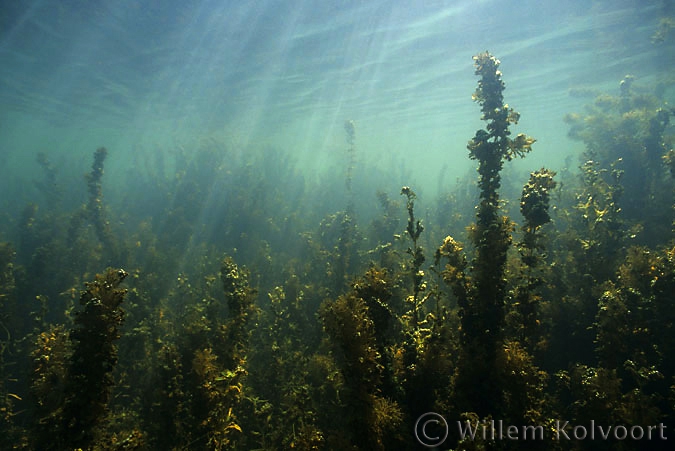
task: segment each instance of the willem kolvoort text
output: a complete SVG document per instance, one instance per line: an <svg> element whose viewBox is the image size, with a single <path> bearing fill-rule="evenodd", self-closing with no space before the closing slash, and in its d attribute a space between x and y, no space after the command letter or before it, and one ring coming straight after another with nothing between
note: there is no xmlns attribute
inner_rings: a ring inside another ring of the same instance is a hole
<svg viewBox="0 0 675 451"><path fill-rule="evenodd" d="M552 430L552 438L556 440L667 440L666 433L667 426L662 423L647 426L635 425L631 426L619 425L608 425L604 426L596 424L593 419L587 424L571 425L569 421L556 420ZM459 438L473 440L477 439L490 440L544 440L544 428L541 424L537 426L531 425L522 426L510 425L505 425L503 420L491 420L472 425L470 421L457 421Z"/></svg>

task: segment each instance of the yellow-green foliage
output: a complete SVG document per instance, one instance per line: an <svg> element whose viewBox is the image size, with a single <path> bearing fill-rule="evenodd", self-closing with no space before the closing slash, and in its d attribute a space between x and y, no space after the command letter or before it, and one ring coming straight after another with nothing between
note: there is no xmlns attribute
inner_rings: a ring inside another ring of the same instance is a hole
<svg viewBox="0 0 675 451"><path fill-rule="evenodd" d="M412 320L412 327L416 329L420 319L420 311L423 305L429 297L422 294L426 288L424 281L424 272L422 269L425 259L424 253L422 248L419 244L420 235L424 229L419 219L415 219L414 208L414 203L416 195L409 186L404 186L401 190L401 194L406 196L407 200L406 205L408 212L408 221L406 231L408 237L412 243L412 247L408 247L407 252L412 259L408 265L412 282L412 295L407 300L410 305L410 316Z"/></svg>
<svg viewBox="0 0 675 451"><path fill-rule="evenodd" d="M291 276L285 287L277 287L267 295L270 301L269 310L260 314L260 323L252 338L249 365L257 369L248 376L247 381L256 396L252 401L257 415L262 421L256 433L260 434L263 447L279 449L320 449L324 444L324 436L317 423L321 408L317 399L339 401L335 393L328 395L334 380L328 375L310 377L310 369L317 360L308 358L310 342L305 334L313 324L305 315L306 301L302 290L298 285L298 277ZM287 430L295 430L295 434L287 435Z"/></svg>
<svg viewBox="0 0 675 451"><path fill-rule="evenodd" d="M443 275L451 284L460 308L462 351L456 379L456 389L464 399L460 403L466 411L474 409L480 416L497 412L500 384L486 380L484 374L495 374L496 354L500 344L505 314L504 308L506 284L505 276L507 252L511 244L511 233L514 227L509 218L501 214L499 192L503 162L527 154L535 140L522 134L511 140L509 126L518 122L520 115L502 101L505 87L499 67L500 62L486 51L474 56L475 73L480 77L473 99L481 105L482 119L487 122L485 130L478 130L467 146L470 158L478 161L480 202L477 208L476 223L470 229L469 236L476 250L476 256L471 265L471 281L464 274L465 263L458 253L461 246L447 239L438 256L446 256L451 260Z"/></svg>
<svg viewBox="0 0 675 451"><path fill-rule="evenodd" d="M201 426L207 435L205 443L208 449L218 450L229 449L235 449L237 439L242 432L242 428L238 423L235 411L242 397L242 379L247 375L246 371L242 366L238 366L233 370L226 369L217 362L217 357L210 348L196 351L192 364L192 370L200 384L197 394L208 412Z"/></svg>
<svg viewBox="0 0 675 451"><path fill-rule="evenodd" d="M256 290L249 286L249 272L237 266L232 257L228 257L223 260L221 268L221 278L227 303L229 319L224 328L225 335L228 352L224 352L223 356L227 359L225 363L230 369L234 369L246 363L246 355L250 332L249 322L256 320L255 316L257 312L254 302L256 295Z"/></svg>
<svg viewBox="0 0 675 451"><path fill-rule="evenodd" d="M626 236L621 211L620 200L624 191L621 182L624 172L619 168L621 161L613 163L609 172L598 168L598 163L588 159L582 166L582 174L584 182L585 192L579 195L576 207L580 214L587 231L581 239L581 245L588 254L588 259L593 266L597 265L603 260L616 258L622 250ZM598 267L596 276L598 280L604 280L609 276L605 273L601 273L603 267ZM604 265L604 269L612 268L614 265ZM606 176L607 172L610 177L608 181Z"/></svg>
<svg viewBox="0 0 675 451"><path fill-rule="evenodd" d="M549 206L551 191L556 188L556 183L553 179L556 173L547 169L543 168L530 174L530 179L523 189L520 204L520 210L525 220L524 228L526 233L534 233L537 229L550 221ZM532 244L531 248L536 248ZM525 243L529 242L525 239Z"/></svg>
<svg viewBox="0 0 675 451"><path fill-rule="evenodd" d="M396 403L380 396L383 368L381 355L378 351L375 326L367 302L359 295L359 291L363 292L364 283L355 283L355 289L333 301L325 301L321 308L320 315L326 332L330 340L332 350L345 382L345 392L342 399L346 406L347 422L351 430L350 443L361 449L384 449L384 443L387 438L386 433L393 430L402 419L400 409ZM380 278L372 277L368 280L377 282Z"/></svg>
<svg viewBox="0 0 675 451"><path fill-rule="evenodd" d="M467 303L471 284L470 276L465 273L468 265L466 257L464 253L462 244L449 235L444 240L443 244L437 249L435 256L436 262L436 266L439 266L442 258L448 259L441 273L445 282L450 286L460 305Z"/></svg>
<svg viewBox="0 0 675 451"><path fill-rule="evenodd" d="M34 350L31 355L33 363L33 373L31 389L31 395L35 402L35 422L31 436L31 440L36 447L49 446L56 434L63 434L63 410L66 393L66 387L69 374L69 363L71 359L72 351L67 332L63 326L54 326L48 330L40 333L37 337Z"/></svg>
<svg viewBox="0 0 675 451"><path fill-rule="evenodd" d="M522 239L518 244L518 249L523 267L521 275L511 294L512 300L511 310L507 318L507 322L513 331L514 336L530 351L543 346L540 329L539 306L541 299L540 289L546 274L546 270L544 258L546 249L542 227L551 221L549 213L549 206L551 191L556 187L556 183L553 179L555 172L543 168L530 174L530 179L523 189L521 197L520 209L525 221L522 227Z"/></svg>
<svg viewBox="0 0 675 451"><path fill-rule="evenodd" d="M190 344L196 346L189 364L190 372L188 382L194 385L196 401L192 406L192 413L199 422L195 441L209 448L217 450L234 449L241 445L240 404L243 398L244 380L247 375L247 356L250 333L249 321L255 321L257 312L254 302L256 293L250 286L248 272L237 265L231 257L226 257L222 262L220 274L223 286L227 310L227 321L222 325L219 315L223 313L218 301L214 299L207 303L203 312L206 316L197 319L197 328L191 330L192 339ZM189 392L191 387L183 392Z"/></svg>
<svg viewBox="0 0 675 451"><path fill-rule="evenodd" d="M600 363L606 368L616 368L625 388L639 388L644 395L649 394L655 386L663 388L674 375L674 367L667 355L674 342L669 332L675 327L675 316L672 312L672 290L675 286L675 269L672 249L657 253L644 248L634 247L629 250L625 263L619 269L619 277L617 283L608 283L600 300L596 320L597 336L596 341Z"/></svg>
<svg viewBox="0 0 675 451"><path fill-rule="evenodd" d="M105 274L97 275L94 281L86 284L86 289L79 298L83 309L75 318L75 329L70 333L70 338L73 342L73 353L69 370L64 411L65 434L74 446L85 447L95 439L93 428L101 421L105 413L110 393L110 389L114 383L112 371L117 361L117 347L115 343L120 337L120 330L124 317L124 310L120 308L127 290L117 287L129 275L121 269L108 269Z"/></svg>
<svg viewBox="0 0 675 451"><path fill-rule="evenodd" d="M440 194L436 204L422 203L407 185L393 202L391 186L377 194L382 215L367 212L368 192L355 192L356 131L352 120L345 123L348 162L344 194L344 173L325 175L316 191L301 178L282 152L267 149L259 159L247 151L206 139L195 148L183 147L138 158L126 182L133 193L103 204L103 167L108 152L98 149L81 193L60 191L58 174L44 154L37 157L45 179L36 184L41 198L28 205L3 234L18 236L16 257L12 245L0 244L0 448L39 450L225 450L236 449L351 450L418 449L412 425L426 411L442 413L452 427L460 420L543 426L545 435L552 433L555 418L574 420L575 424L653 424L675 418L675 307L675 251L672 240L675 159L672 148L672 108L625 77L616 96L601 95L584 115L570 116L571 134L586 145L579 178L569 168L533 171L520 194L511 179L502 191L502 165L531 151L534 138L510 134L520 115L503 102L504 85L498 59L486 52L473 57L478 83L474 96L486 125L467 143L469 158L477 161L477 183L461 181L462 189ZM453 433L441 449L562 449L568 444L541 440L518 441L460 440ZM131 267L127 293L118 286L127 273L111 270L99 276L78 296L79 281L112 259ZM596 442L570 443L571 449L640 449L644 442ZM86 203L66 212L65 203L81 195ZM520 207L520 228L505 213ZM428 245L438 247L432 263L424 251ZM372 181L377 186L378 168L367 168Z"/></svg>
<svg viewBox="0 0 675 451"><path fill-rule="evenodd" d="M557 373L558 383L562 388L561 399L570 399L574 400L560 412L562 418L574 418L576 423L587 424L592 420L597 424L613 425L624 424L640 425L657 424L663 417L655 406L655 400L639 390L624 392L622 388L622 380L617 376L617 371L613 369L589 367L585 365L577 365L568 372Z"/></svg>
<svg viewBox="0 0 675 451"><path fill-rule="evenodd" d="M511 424L528 425L543 425L547 423L545 390L548 376L546 372L539 369L534 363L533 357L516 341L507 341L498 354L497 361L499 372L498 376L503 382L503 414ZM549 449L548 444L540 443L537 449Z"/></svg>
<svg viewBox="0 0 675 451"><path fill-rule="evenodd" d="M62 328L56 327L39 335L36 348L33 353L33 359L36 365L33 377L32 391L38 403L36 433L32 438L37 449L87 448L94 445L102 436L97 427L105 417L111 388L114 384L112 372L117 362L117 348L115 341L119 339L125 311L120 307L127 291L118 287L128 274L123 270L108 269L106 273L97 275L94 281L87 284L80 297L81 310L76 316L75 327L67 337Z"/></svg>
<svg viewBox="0 0 675 451"><path fill-rule="evenodd" d="M331 342L335 343L334 349L335 357L342 367L345 379L349 383L358 383L365 389L375 389L380 382L381 374L381 366L376 346L374 324L370 317L366 302L354 292L341 296L336 301L326 301L322 306L320 315L322 319L326 333L331 337Z"/></svg>
<svg viewBox="0 0 675 451"><path fill-rule="evenodd" d="M603 94L598 96L593 104L587 107L587 115L568 114L565 121L570 125L570 136L585 143L586 149L583 155L586 191L580 199L580 207L585 207L584 215L592 223L598 220L608 221L615 220L618 213L640 243L657 244L652 241L655 236L663 236L665 223L669 227L673 217L672 211L663 207L672 204L673 180L664 176L668 160L668 153L672 147L672 134L668 134L671 117L675 112L665 101L635 86L635 77L628 75L621 82L619 96ZM602 186L611 187L611 192ZM651 221L643 221L648 216Z"/></svg>

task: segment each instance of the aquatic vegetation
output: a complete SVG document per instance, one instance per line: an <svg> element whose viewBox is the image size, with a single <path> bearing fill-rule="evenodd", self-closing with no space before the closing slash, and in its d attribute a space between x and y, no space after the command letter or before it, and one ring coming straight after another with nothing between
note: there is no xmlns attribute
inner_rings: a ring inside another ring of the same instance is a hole
<svg viewBox="0 0 675 451"><path fill-rule="evenodd" d="M565 120L570 126L570 136L583 142L585 146L581 159L580 182L570 192L576 200L564 213L565 229L551 244L556 261L567 264L559 264L561 297L565 300L559 307L557 324L551 334L557 337L562 330L571 328L578 331L567 343L559 343L552 351L561 353L563 360L575 359L591 366L595 361L590 344L595 337L592 327L595 321L598 300L604 295L606 282L616 283L618 271L631 246L641 245L656 249L672 239L674 185L672 177L668 176L668 151L672 146L672 131L669 125L672 111L657 91L651 92L638 84L634 77L627 76L620 82L618 95L600 94L586 108L586 114L569 114ZM582 350L568 355L570 349Z"/></svg>
<svg viewBox="0 0 675 451"><path fill-rule="evenodd" d="M599 301L599 307L596 319L596 347L601 367L615 369L621 382L622 396L639 397L633 401L642 405L643 411L651 411L651 417L633 419L644 422L658 418L661 411L668 410L660 396L675 376L675 366L665 357L673 344L671 334L662 334L671 329L675 323L675 316L671 311L674 282L673 249L666 249L660 252L652 252L644 248L631 247L625 261L619 269L619 277L616 283L608 282L605 287L605 291Z"/></svg>
<svg viewBox="0 0 675 451"><path fill-rule="evenodd" d="M87 284L80 297L80 303L84 309L75 317L75 328L68 334L59 326L39 335L36 349L33 354L36 365L32 389L33 395L37 398L39 419L33 439L36 449L88 448L100 439L102 434L96 429L105 416L111 388L114 384L112 372L117 362L117 347L115 342L120 336L120 330L124 317L124 311L121 307L126 291L117 287L129 275L121 269L108 269L107 273L97 275L94 281Z"/></svg>
<svg viewBox="0 0 675 451"><path fill-rule="evenodd" d="M586 149L582 158L586 165L592 165L595 169L588 167L582 170L591 178L585 180L584 206L590 200L588 207L598 211L590 213L589 220L596 222L609 220L603 212L615 210L626 223L626 231L639 224L642 230L635 234L638 243L654 245L651 239L665 234L664 226L670 229L674 212L662 208L665 203L672 203L673 180L663 176L668 152L672 146L672 139L667 132L671 117L675 112L663 99L636 86L633 76L627 75L620 83L619 95L615 96L604 94L598 96L593 104L588 106L586 115L568 115L565 119L571 128L569 133L572 138L584 142ZM612 189L612 193L592 192L599 189L602 184L607 184L605 191ZM653 220L642 221L646 214ZM601 204L593 205L594 200Z"/></svg>
<svg viewBox="0 0 675 451"><path fill-rule="evenodd" d="M370 277L355 284L353 290L334 301L328 301L323 304L320 313L326 332L331 340L331 347L344 380L345 390L342 399L347 409L347 422L350 432L348 436L350 443L361 449L385 449L387 434L393 432L401 421L402 414L398 405L380 394L383 375L382 355L378 350L376 326L382 330L382 321L374 322L375 312L372 312L368 301L360 296L366 289L368 293L379 293L379 289L371 290L373 282L379 285L381 280L377 277ZM376 302L382 305L387 300L373 295L367 297L371 303Z"/></svg>
<svg viewBox="0 0 675 451"><path fill-rule="evenodd" d="M71 219L68 231L68 242L73 248L77 247L78 236L84 224L88 223L92 225L96 236L104 248L104 252L107 258L107 264L116 264L125 257L118 255L119 251L108 221L106 218L102 189L102 178L104 171L104 163L108 152L106 148L102 147L96 150L90 173L86 174L85 178L87 183L88 200Z"/></svg>
<svg viewBox="0 0 675 451"><path fill-rule="evenodd" d="M326 175L319 190L298 173L287 153L269 148L261 158L211 139L151 157L124 181L122 199L103 195L104 147L96 151L85 181L56 170L44 154L36 159L44 180L33 181L41 198L25 206L3 232L17 244L0 243L0 449L152 450L225 449L372 450L420 448L412 427L423 412L440 412L452 423L500 420L513 425L541 425L545 435L554 432L556 417L606 425L668 423L675 419L674 298L675 287L673 111L662 98L640 86L639 78L625 77L614 95L600 94L584 113L567 116L571 135L585 145L579 171L528 168L521 181L504 170L504 163L528 155L535 139L511 131L521 116L503 101L504 84L497 59L486 51L473 57L478 84L473 95L485 124L467 144L469 158L477 162L478 176L463 176L451 193L443 186L434 202L407 186L377 191L370 205L356 169L356 129L353 121L346 121L347 171ZM644 449L641 442L573 443L534 440L518 442L518 449ZM512 443L450 436L442 449L511 449ZM123 264L128 272L112 269L93 277L95 270L111 262ZM81 192L70 192L66 179L79 181ZM67 206L78 194L85 204ZM433 259L424 251L436 247Z"/></svg>
<svg viewBox="0 0 675 451"><path fill-rule="evenodd" d="M21 401L21 397L13 392L10 382L10 373L7 367L7 359L14 352L18 351L16 343L18 337L12 335L8 323L17 317L17 309L16 282L14 272L14 265L15 251L9 243L0 243L0 377L0 431L5 431L0 440L0 446L9 448L13 445L13 441L19 441L20 431L14 427L12 419L14 412L14 405L16 401Z"/></svg>
<svg viewBox="0 0 675 451"><path fill-rule="evenodd" d="M410 255L411 259L409 265L412 284L412 295L406 300L411 306L410 314L412 321L411 327L414 329L418 327L421 318L419 318L421 309L428 296L421 296L421 292L425 291L424 274L422 267L425 261L424 251L418 243L421 234L424 228L419 220L415 218L414 211L414 203L416 196L410 187L404 186L401 190L401 195L407 196L406 206L408 213L408 221L406 231L408 237L412 243L412 247L409 247L406 252Z"/></svg>
<svg viewBox="0 0 675 451"><path fill-rule="evenodd" d="M520 205L520 210L526 222L523 227L525 236L523 241L524 245L527 249L535 249L540 246L536 242L536 232L545 224L550 223L549 207L550 193L556 187L556 183L553 179L555 172L543 168L530 174L530 179L523 189Z"/></svg>
<svg viewBox="0 0 675 451"><path fill-rule="evenodd" d="M509 318L509 322L515 323L515 336L530 352L543 345L542 339L539 305L542 300L540 295L537 291L545 280L545 237L542 231L542 227L550 222L549 205L551 192L555 189L556 183L553 179L555 172L543 168L530 174L530 179L523 189L520 204L520 210L524 220L522 228L522 239L518 244L518 249L524 269L521 279L514 289L512 294L514 311L518 314L516 318Z"/></svg>
<svg viewBox="0 0 675 451"><path fill-rule="evenodd" d="M259 325L253 333L250 349L249 365L257 369L248 376L249 384L256 397L251 400L257 415L262 418L257 432L261 437L262 448L290 449L320 449L325 443L325 437L318 424L320 407L317 399L337 399L334 394L328 395L332 379L330 373L312 378L312 368L319 356L310 357L313 340L308 340L309 330L316 325L312 311L309 317L304 293L297 276L289 278L285 287L277 287L269 293L269 310L261 312ZM290 436L285 432L294 429L296 433ZM323 392L315 395L314 390Z"/></svg>
<svg viewBox="0 0 675 451"><path fill-rule="evenodd" d="M496 373L496 361L501 342L501 330L504 325L506 285L505 275L507 252L510 245L513 226L508 217L502 215L499 198L500 174L504 162L527 154L535 140L521 133L514 139L510 138L509 126L518 122L520 115L502 101L505 85L498 69L500 62L493 56L486 52L474 56L475 73L480 77L473 99L481 105L482 119L487 122L486 130L478 130L467 146L470 158L478 161L480 202L477 208L476 221L469 235L476 250L476 256L470 267L471 278L465 275L465 262L456 255L462 248L451 238L446 240L439 253L451 259L446 272L446 278L457 296L462 326L461 336L462 352L454 389L465 398L461 403L466 411L474 411L482 416L497 413L502 390L499 385L486 379L484 375Z"/></svg>
<svg viewBox="0 0 675 451"><path fill-rule="evenodd" d="M346 211L342 211L328 215L321 220L318 231L314 234L304 233L306 263L309 267L306 272L319 272L315 276L319 278L327 277L331 282L329 289L332 293L341 293L349 284L349 277L356 271L359 260L357 244L360 238L358 226L352 216Z"/></svg>
<svg viewBox="0 0 675 451"><path fill-rule="evenodd" d="M64 424L63 411L65 400L65 387L68 380L69 370L68 366L72 356L72 344L70 343L67 330L62 326L54 326L38 335L31 357L34 364L31 391L31 395L35 399L34 408L35 425L31 433L34 447L38 449L42 447L58 449L60 447L53 442L56 433L63 433Z"/></svg>
<svg viewBox="0 0 675 451"><path fill-rule="evenodd" d="M244 389L243 382L247 374L246 365L246 358L250 333L248 322L255 319L256 309L253 303L255 292L249 285L247 271L238 267L231 257L226 257L222 263L220 273L228 309L228 321L221 325L217 325L217 301L206 307L207 321L212 324L205 331L208 337L204 343L194 343L197 348L190 364L198 387L196 391L197 401L195 415L202 418L198 429L203 438L199 439L210 449L235 449L238 445L242 431L239 419L239 411Z"/></svg>

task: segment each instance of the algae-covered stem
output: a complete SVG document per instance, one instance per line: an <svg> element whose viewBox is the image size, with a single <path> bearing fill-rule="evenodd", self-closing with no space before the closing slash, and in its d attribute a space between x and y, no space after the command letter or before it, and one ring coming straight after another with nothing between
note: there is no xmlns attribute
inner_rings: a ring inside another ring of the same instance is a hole
<svg viewBox="0 0 675 451"><path fill-rule="evenodd" d="M511 243L512 221L501 212L499 196L500 174L504 161L509 161L516 157L522 157L531 150L534 139L521 133L514 139L510 138L509 125L517 123L520 115L502 101L505 87L499 67L500 61L486 51L474 56L475 74L481 77L472 98L481 105L482 118L487 124L485 129L478 130L467 146L470 158L478 161L480 200L477 210L476 223L470 228L470 238L476 250L476 255L471 265L471 285L458 300L462 326L461 339L463 346L463 357L458 369L457 390L464 393L467 408L482 415L498 413L502 389L490 376L496 374L496 356L503 337L501 331L504 321L504 306L506 286L505 271L507 251Z"/></svg>
<svg viewBox="0 0 675 451"><path fill-rule="evenodd" d="M410 187L404 186L401 190L401 195L407 196L406 207L409 215L406 231L413 245L407 249L407 253L412 257L410 264L410 270L413 283L413 295L407 299L412 305L412 316L414 329L418 327L420 321L419 314L422 304L426 301L428 297L420 298L420 293L425 290L424 279L424 273L421 267L425 261L423 249L419 246L418 242L421 234L424 228L420 221L415 218L414 211L414 202L417 196Z"/></svg>
<svg viewBox="0 0 675 451"><path fill-rule="evenodd" d="M482 115L481 119L487 122L486 130L478 130L467 146L470 158L478 161L480 200L475 225L471 234L471 238L476 248L476 258L472 265L475 281L475 293L472 305L463 305L463 324L465 340L473 341L469 334L480 341L484 341L485 351L492 353L503 321L504 314L503 307L506 282L504 276L507 250L511 242L512 225L507 217L502 215L499 202L500 174L504 160L509 161L515 156L523 156L530 151L534 139L521 134L514 140L510 139L509 125L517 123L520 115L503 102L503 91L505 87L499 67L499 60L486 52L474 57L476 72L481 78L473 97L481 106Z"/></svg>

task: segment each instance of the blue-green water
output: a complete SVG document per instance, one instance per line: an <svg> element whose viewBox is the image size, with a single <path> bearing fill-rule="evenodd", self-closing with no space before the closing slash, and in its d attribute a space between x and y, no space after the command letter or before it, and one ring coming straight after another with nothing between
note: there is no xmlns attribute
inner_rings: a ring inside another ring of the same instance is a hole
<svg viewBox="0 0 675 451"><path fill-rule="evenodd" d="M4 2L1 8L0 67L0 147L4 169L19 176L30 169L35 151L48 152L56 160L80 159L101 144L111 149L111 165L123 170L132 152L152 152L178 142L189 145L208 136L257 152L267 144L288 150L311 175L337 169L335 155L344 149L343 121L350 118L357 123L359 160L398 174L401 164L411 168L415 177L405 182L423 185L438 176L438 168L448 164L451 179L469 168L464 145L480 124L476 106L471 101L474 83L471 55L486 49L499 57L508 83L506 98L523 116L518 128L539 139L526 168L563 165L564 156L577 153L579 147L567 139L563 114L580 110L586 99L570 97L569 89L614 90L628 72L641 81L656 81L672 70L673 44L654 45L650 40L670 2L652 1L351 1L341 2L271 1L243 2L200 1L151 3L125 0L117 2Z"/></svg>
<svg viewBox="0 0 675 451"><path fill-rule="evenodd" d="M442 449L621 450L666 449L675 424L675 107L675 13L672 1L32 1L0 1L0 449L44 450L390 450ZM502 435L509 430L542 432L526 441Z"/></svg>

